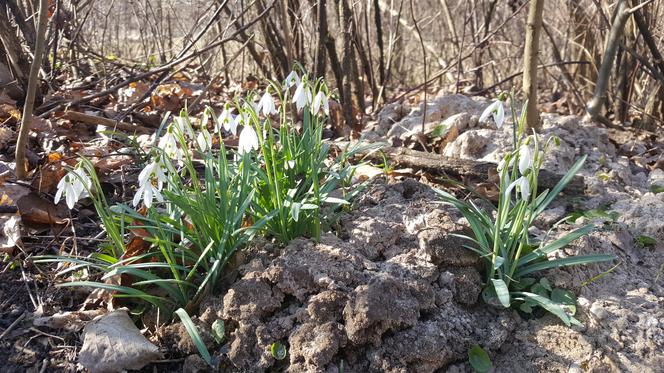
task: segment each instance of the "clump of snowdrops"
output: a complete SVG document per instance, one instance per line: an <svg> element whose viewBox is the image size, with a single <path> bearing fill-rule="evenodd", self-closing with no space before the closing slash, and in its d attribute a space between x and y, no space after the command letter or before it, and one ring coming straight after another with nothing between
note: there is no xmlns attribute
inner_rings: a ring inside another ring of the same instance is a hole
<svg viewBox="0 0 664 373"><path fill-rule="evenodd" d="M69 208L74 208L80 198L90 197L101 219L108 241L101 251L87 256L42 256L36 261L61 263L59 276L88 273L86 280L64 282L61 286L87 286L113 291L116 297L133 298L158 307L164 315L171 315L179 306L191 311L218 281L234 252L246 245L257 234L261 233L285 243L296 237L304 236L317 239L334 209L349 202L355 191L346 188L355 168L347 161L359 148L347 149L334 159L329 159L328 145L322 140L322 131L329 114L330 91L322 80L314 80L292 72L283 83L270 82L263 93L253 92L226 105L218 116L209 107L197 121L184 111L178 116L166 117L144 160L144 166L138 176L138 187L130 204L109 205L103 194L92 163L84 158L59 182L55 202L64 198ZM237 150L227 149L222 138L223 132L239 136ZM177 314L186 318L186 312L178 309Z"/></svg>
<svg viewBox="0 0 664 373"><path fill-rule="evenodd" d="M543 143L537 133L528 134L524 132L525 109L518 119L512 103L512 115L514 146L501 160L497 169L500 178L498 204L495 211L487 211L470 201L463 201L444 191L437 190L443 201L457 208L467 220L472 230L472 235L460 235L469 242L464 246L480 255L485 265L485 286L482 293L483 298L487 303L517 308L526 313L532 313L535 307L541 307L557 316L567 325L579 323L574 317L576 298L573 293L565 289L555 288L544 277L538 280L533 277L539 271L567 266L593 263L615 259L610 255L586 255L552 259L548 257L573 241L591 232L594 228L591 224L580 227L555 240L538 241L528 233L533 222L565 187L585 162L586 156L581 157L551 190L545 190L538 194L538 176L547 152L559 142L556 137L550 137ZM491 118L500 129L505 119L504 95L485 109L479 121L487 121ZM513 96L509 102L514 102Z"/></svg>

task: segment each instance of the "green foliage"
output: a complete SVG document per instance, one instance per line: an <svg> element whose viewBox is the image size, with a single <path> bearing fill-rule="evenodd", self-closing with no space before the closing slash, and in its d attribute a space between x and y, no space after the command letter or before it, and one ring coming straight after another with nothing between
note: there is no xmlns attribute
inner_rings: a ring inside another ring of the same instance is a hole
<svg viewBox="0 0 664 373"><path fill-rule="evenodd" d="M468 352L469 363L475 372L482 373L488 372L492 367L492 362L487 352L478 345L474 345Z"/></svg>
<svg viewBox="0 0 664 373"><path fill-rule="evenodd" d="M282 360L286 358L287 354L287 350L286 346L278 342L275 342L271 344L271 348L270 349L272 357L277 360Z"/></svg>
<svg viewBox="0 0 664 373"><path fill-rule="evenodd" d="M640 235L635 238L635 242L637 246L645 248L648 247L654 247L657 243L658 242L655 238L645 235Z"/></svg>
<svg viewBox="0 0 664 373"><path fill-rule="evenodd" d="M181 321L199 352L202 358L212 367L212 358L206 346L199 333L197 328L188 314L184 309L181 308L175 311L175 313L180 319Z"/></svg>
<svg viewBox="0 0 664 373"><path fill-rule="evenodd" d="M167 318L174 314L179 317L204 359L211 365L211 357L186 310L194 310L219 281L226 265L236 251L246 246L257 233L264 233L285 243L296 237L305 236L317 239L337 208L344 205L360 191L349 187L355 168L349 161L355 154L379 147L356 145L339 150L336 157L329 159L330 147L321 137L326 118L328 91L322 79L314 82L296 76L295 109L290 104L291 83L280 85L272 81L258 105L254 105L255 93L249 93L245 99L235 99L237 116L233 116L229 105L218 119L210 108L205 111L200 121L193 119L184 111L174 117L166 116L151 148L145 151L133 142L146 164L138 177L138 189L131 206L127 204L108 205L92 163L83 158L59 187L59 196L65 196L71 209L79 198L90 197L101 220L107 239L99 251L86 256L40 256L34 262L61 264L58 276L70 278L59 286L83 286L109 291L117 298L128 298L137 311L145 310L147 304L158 308ZM213 135L208 130L209 119L214 117L215 133L225 130L240 134L238 150L228 152L220 135L218 150L213 148ZM217 320L212 326L211 333L217 343L223 342L225 331L223 321ZM271 348L276 359L284 359L287 353L285 346L276 343ZM277 94L282 104L278 111L270 92Z"/></svg>
<svg viewBox="0 0 664 373"><path fill-rule="evenodd" d="M505 307L516 306L527 312L536 306L543 308L559 317L567 325L576 323L570 305L564 302L569 297L561 297L561 290L556 290L554 300L552 287L546 281L530 284L528 276L544 270L614 260L612 255L588 255L549 259L549 255L566 246L573 241L593 231L593 225L582 226L553 241L534 242L528 232L534 221L564 188L584 164L585 156L578 160L552 189L538 193L538 175L548 148L556 143L552 137L542 146L536 133L527 137L523 135L524 113L519 120L514 116L515 145L513 150L505 155L498 168L500 177L499 188L499 199L496 214L483 210L471 201L463 201L444 191L436 191L443 201L457 208L467 220L472 230L472 236L459 235L469 242L465 247L479 254L485 262L485 287L482 293L483 299L488 303Z"/></svg>

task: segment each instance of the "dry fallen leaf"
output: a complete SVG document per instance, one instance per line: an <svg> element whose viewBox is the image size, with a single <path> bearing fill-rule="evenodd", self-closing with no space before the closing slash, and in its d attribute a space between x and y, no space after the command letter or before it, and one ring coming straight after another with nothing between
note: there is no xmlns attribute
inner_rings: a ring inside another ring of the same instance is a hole
<svg viewBox="0 0 664 373"><path fill-rule="evenodd" d="M11 253L16 245L21 239L21 229L20 225L21 221L21 217L16 214L0 214L0 252L5 253Z"/></svg>
<svg viewBox="0 0 664 373"><path fill-rule="evenodd" d="M51 316L42 317L36 318L33 322L34 325L38 327L47 327L53 329L63 329L72 332L79 332L85 325L96 317L107 313L108 311L104 309L93 309L95 310L90 310L67 312L58 313Z"/></svg>
<svg viewBox="0 0 664 373"><path fill-rule="evenodd" d="M161 357L158 347L152 344L142 335L124 309L121 309L96 318L85 326L83 334L83 345L79 354L79 363L92 372L119 372L125 370L136 370Z"/></svg>
<svg viewBox="0 0 664 373"><path fill-rule="evenodd" d="M68 221L67 216L67 211L65 205L56 206L52 201L42 198L36 192L31 192L15 201L24 224L47 225L55 225L64 224Z"/></svg>

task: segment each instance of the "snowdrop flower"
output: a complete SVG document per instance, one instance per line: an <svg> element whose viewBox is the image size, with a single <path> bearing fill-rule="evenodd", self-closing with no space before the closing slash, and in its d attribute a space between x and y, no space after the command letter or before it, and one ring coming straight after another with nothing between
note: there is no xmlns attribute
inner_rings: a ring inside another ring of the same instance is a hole
<svg viewBox="0 0 664 373"><path fill-rule="evenodd" d="M66 203L69 209L73 209L77 201L88 196L88 190L92 187L92 182L89 176L84 171L81 167L77 167L66 174L59 182L57 186L57 191L54 198L54 203L57 204L64 194Z"/></svg>
<svg viewBox="0 0 664 373"><path fill-rule="evenodd" d="M175 118L174 116L171 126L179 131L179 134L181 134L188 137L193 139L194 135L193 131L191 127L185 118L177 116Z"/></svg>
<svg viewBox="0 0 664 373"><path fill-rule="evenodd" d="M295 166L295 160L288 160L284 166L284 167L286 170L293 169Z"/></svg>
<svg viewBox="0 0 664 373"><path fill-rule="evenodd" d="M329 106L328 99L325 93L321 91L319 91L316 95L313 100L313 108L312 112L313 114L317 114L321 108L322 108L325 114L329 116Z"/></svg>
<svg viewBox="0 0 664 373"><path fill-rule="evenodd" d="M158 146L169 158L176 160L181 164L182 162L183 151L178 147L178 141L174 133L173 134L173 129L169 127L164 135L160 139Z"/></svg>
<svg viewBox="0 0 664 373"><path fill-rule="evenodd" d="M522 200L528 200L530 193L530 183L528 177L522 176L517 179L509 185L505 193L506 196L509 196L512 190L516 187L521 194Z"/></svg>
<svg viewBox="0 0 664 373"><path fill-rule="evenodd" d="M234 118L234 117L227 105L218 118L214 128L215 133L219 132L220 128L219 126L222 126L225 130L230 131L230 126L232 122L233 124Z"/></svg>
<svg viewBox="0 0 664 373"><path fill-rule="evenodd" d="M533 150L527 144L522 144L519 150L519 171L523 176L529 168L530 169L533 165L534 160L533 157Z"/></svg>
<svg viewBox="0 0 664 373"><path fill-rule="evenodd" d="M200 151L202 152L206 152L208 150L212 148L212 138L209 132L204 128L203 127L201 131L197 136L196 141Z"/></svg>
<svg viewBox="0 0 664 373"><path fill-rule="evenodd" d="M250 125L250 120L249 115L243 112L242 112L236 116L231 124L230 122L228 127L223 127L228 131L230 131L233 135L237 135L237 128L239 125L248 126Z"/></svg>
<svg viewBox="0 0 664 373"><path fill-rule="evenodd" d="M504 122L505 118L505 114L503 105L501 100L496 100L484 110L479 119L480 123L486 123L489 116L493 116L492 117L495 123L498 128L501 128Z"/></svg>
<svg viewBox="0 0 664 373"><path fill-rule="evenodd" d="M300 83L300 79L298 75L295 71L291 71L287 77L286 76L285 82L284 84L285 88L289 88L295 85L299 85Z"/></svg>
<svg viewBox="0 0 664 373"><path fill-rule="evenodd" d="M254 129L253 129L251 125L245 125L242 130L239 137L238 150L239 153L242 154L249 152L253 149L258 150L259 146L258 138L256 133Z"/></svg>
<svg viewBox="0 0 664 373"><path fill-rule="evenodd" d="M265 116L271 115L277 113L274 100L267 90L261 98L256 108L257 113L258 112L262 111Z"/></svg>
<svg viewBox="0 0 664 373"><path fill-rule="evenodd" d="M133 199L133 205L137 207L142 198L144 204L147 208L151 208L152 203L154 197L160 202L164 201L161 191L165 182L167 182L166 172L167 168L161 159L157 159L147 165L139 174L138 179L139 188L136 193Z"/></svg>
<svg viewBox="0 0 664 373"><path fill-rule="evenodd" d="M306 86L303 80L298 86L295 92L293 97L292 102L296 104L297 111L303 109L304 107L312 102L312 94L310 89Z"/></svg>

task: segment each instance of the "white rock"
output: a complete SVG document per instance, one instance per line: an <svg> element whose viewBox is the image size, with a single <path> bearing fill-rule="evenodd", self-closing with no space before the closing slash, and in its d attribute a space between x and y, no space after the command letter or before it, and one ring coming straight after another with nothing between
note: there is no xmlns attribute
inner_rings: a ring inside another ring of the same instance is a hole
<svg viewBox="0 0 664 373"><path fill-rule="evenodd" d="M596 301L591 305L590 309L590 313L598 320L602 320L606 319L609 315L609 313L604 309L600 303Z"/></svg>
<svg viewBox="0 0 664 373"><path fill-rule="evenodd" d="M156 346L150 343L138 330L124 309L120 309L97 318L86 325L83 334L83 345L79 354L79 363L93 373L104 373L119 372L130 369L137 370L157 359L161 358L161 354Z"/></svg>

